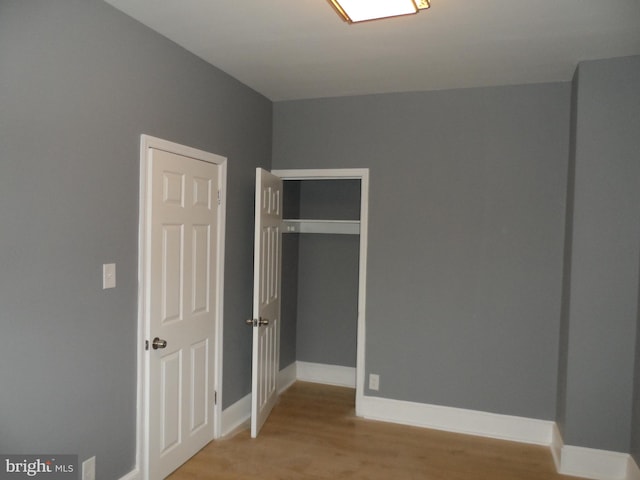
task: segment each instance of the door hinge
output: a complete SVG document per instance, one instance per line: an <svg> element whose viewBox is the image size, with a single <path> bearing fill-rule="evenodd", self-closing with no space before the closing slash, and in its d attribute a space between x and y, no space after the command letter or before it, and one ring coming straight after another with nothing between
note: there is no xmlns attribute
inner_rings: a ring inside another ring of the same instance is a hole
<svg viewBox="0 0 640 480"><path fill-rule="evenodd" d="M217 199L218 205L221 205L221 192L219 189L217 192Z"/></svg>
<svg viewBox="0 0 640 480"><path fill-rule="evenodd" d="M214 405L217 405L217 391L214 391Z"/></svg>

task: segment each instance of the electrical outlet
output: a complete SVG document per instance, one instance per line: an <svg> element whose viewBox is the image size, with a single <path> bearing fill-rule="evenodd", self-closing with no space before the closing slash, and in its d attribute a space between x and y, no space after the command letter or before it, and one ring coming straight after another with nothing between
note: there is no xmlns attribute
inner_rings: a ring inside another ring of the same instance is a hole
<svg viewBox="0 0 640 480"><path fill-rule="evenodd" d="M94 456L82 462L82 480L95 480L95 464L96 458Z"/></svg>
<svg viewBox="0 0 640 480"><path fill-rule="evenodd" d="M369 377L369 389L371 390L378 391L379 389L379 382L380 378L378 374L370 374Z"/></svg>

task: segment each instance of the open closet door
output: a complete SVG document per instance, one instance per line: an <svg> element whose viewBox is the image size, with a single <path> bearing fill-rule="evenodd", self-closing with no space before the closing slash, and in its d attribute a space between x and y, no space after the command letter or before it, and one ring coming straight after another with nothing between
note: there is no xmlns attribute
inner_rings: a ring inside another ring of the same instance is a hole
<svg viewBox="0 0 640 480"><path fill-rule="evenodd" d="M254 248L254 274L253 319L249 320L253 330L252 380L251 435L255 439L277 400L277 376L279 368L279 339L281 296L281 277L282 199L283 184L281 179L258 167L256 174L255 237Z"/></svg>

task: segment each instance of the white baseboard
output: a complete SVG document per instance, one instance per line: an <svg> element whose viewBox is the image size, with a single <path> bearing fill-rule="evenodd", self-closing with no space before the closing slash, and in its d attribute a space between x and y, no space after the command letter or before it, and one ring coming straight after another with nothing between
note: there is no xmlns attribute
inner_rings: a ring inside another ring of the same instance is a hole
<svg viewBox="0 0 640 480"><path fill-rule="evenodd" d="M362 414L366 418L408 425L417 426L461 433L547 446L551 444L554 422L457 408L364 396L362 403Z"/></svg>
<svg viewBox="0 0 640 480"><path fill-rule="evenodd" d="M318 383L355 388L356 384L356 369L353 367L348 367L296 361L297 375L297 380Z"/></svg>
<svg viewBox="0 0 640 480"><path fill-rule="evenodd" d="M140 478L140 471L136 468L121 478L120 480L139 480Z"/></svg>
<svg viewBox="0 0 640 480"><path fill-rule="evenodd" d="M640 471L630 454L588 448L569 445L565 445L561 435L556 425L554 425L553 439L551 449L558 473L595 480L640 480Z"/></svg>
<svg viewBox="0 0 640 480"><path fill-rule="evenodd" d="M626 480L627 478L630 455L623 453L566 445L562 449L559 473L567 475L577 476L594 480Z"/></svg>
<svg viewBox="0 0 640 480"><path fill-rule="evenodd" d="M250 393L222 411L221 434L223 436L227 435L235 430L249 419L251 415L251 394Z"/></svg>
<svg viewBox="0 0 640 480"><path fill-rule="evenodd" d="M561 467L562 448L564 443L557 424L555 422L552 429L552 439L550 447L556 470L559 472Z"/></svg>
<svg viewBox="0 0 640 480"><path fill-rule="evenodd" d="M640 480L640 469L639 467L631 455L629 455L628 462L626 478L626 480Z"/></svg>
<svg viewBox="0 0 640 480"><path fill-rule="evenodd" d="M278 387L278 393L280 394L287 390L297 379L297 362L290 363L290 365L279 371L277 383Z"/></svg>

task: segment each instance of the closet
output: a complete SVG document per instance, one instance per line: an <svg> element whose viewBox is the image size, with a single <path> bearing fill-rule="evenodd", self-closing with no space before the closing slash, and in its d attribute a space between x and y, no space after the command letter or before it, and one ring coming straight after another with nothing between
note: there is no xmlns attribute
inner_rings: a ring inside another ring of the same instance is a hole
<svg viewBox="0 0 640 480"><path fill-rule="evenodd" d="M298 178L289 171L272 172L283 179L282 294L280 339L280 365L282 369L296 362L298 369L298 378L356 387L359 347L363 357L363 335L360 342L359 331L364 323L364 287L366 259L366 234L361 236L363 211L366 224L368 181L368 171L362 169L356 176L337 175L326 178ZM310 378L303 372L308 368L314 370Z"/></svg>

